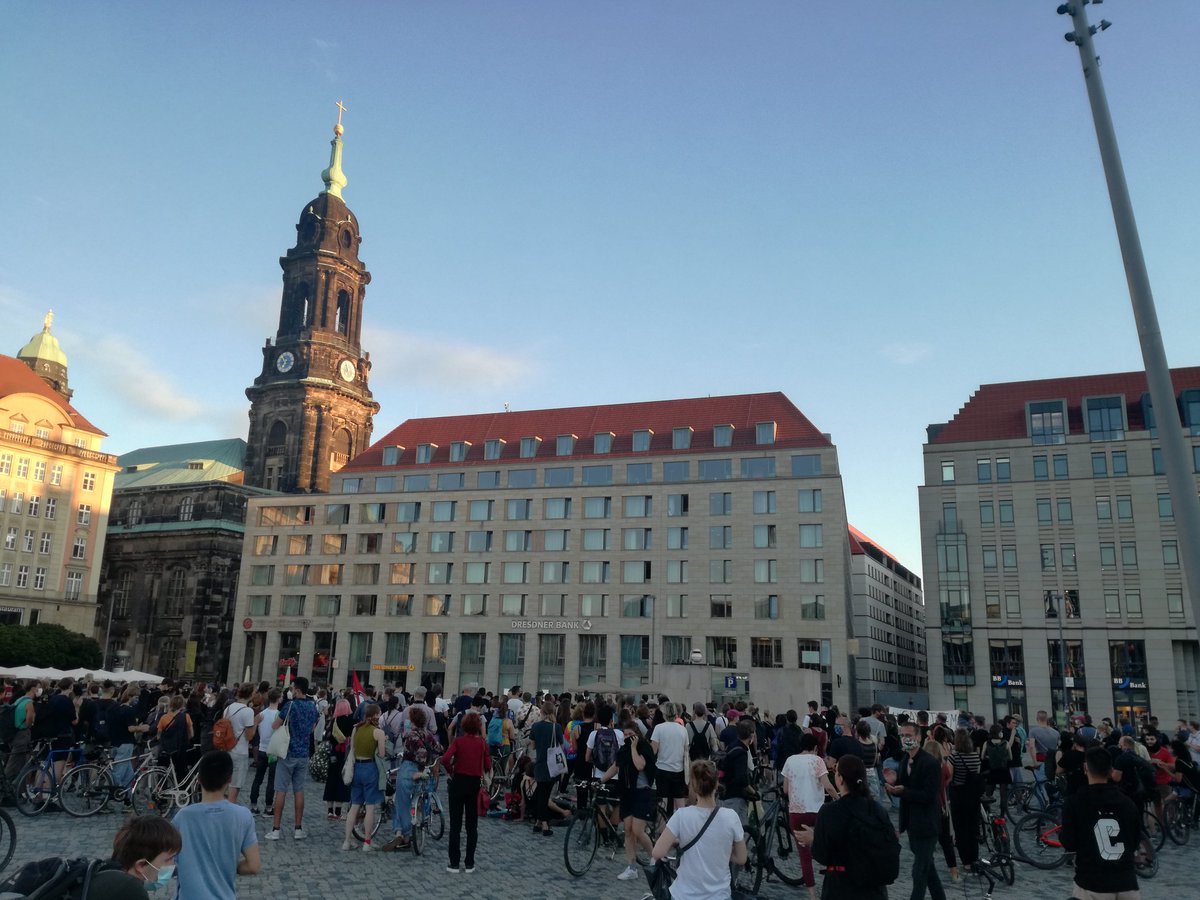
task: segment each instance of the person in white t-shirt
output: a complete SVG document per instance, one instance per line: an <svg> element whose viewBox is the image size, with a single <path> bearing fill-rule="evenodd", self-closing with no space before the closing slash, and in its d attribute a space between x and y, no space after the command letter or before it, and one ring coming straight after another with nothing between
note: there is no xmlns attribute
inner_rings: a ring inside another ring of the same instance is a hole
<svg viewBox="0 0 1200 900"><path fill-rule="evenodd" d="M800 741L800 752L789 757L781 771L789 801L789 824L793 831L798 831L802 825L812 828L815 824L826 794L835 801L840 796L830 781L826 764L817 751L818 743L816 736L804 733ZM800 859L804 882L811 898L816 898L811 849L801 846Z"/></svg>
<svg viewBox="0 0 1200 900"><path fill-rule="evenodd" d="M745 865L748 856L743 828L737 813L730 808L717 808L715 800L717 773L715 765L711 760L696 760L690 766L690 786L696 797L696 805L675 810L652 850L653 860L664 860L674 845L680 845L676 879L670 889L671 897L678 900L728 900L731 894L731 865Z"/></svg>
<svg viewBox="0 0 1200 900"><path fill-rule="evenodd" d="M256 733L255 714L249 703L253 690L253 685L246 683L239 687L235 700L230 703L223 712L223 717L229 720L237 740L230 753L233 760L233 775L228 795L231 803L237 803L238 795L244 784L249 770L249 751L251 742Z"/></svg>
<svg viewBox="0 0 1200 900"><path fill-rule="evenodd" d="M279 688L272 688L266 695L266 705L256 717L256 731L258 743L255 775L251 788L251 812L256 815L260 812L258 805L259 791L265 776L267 781L266 790L266 804L268 817L273 814L272 804L274 796L275 763L270 761L267 751L275 720L278 716L278 706L283 694Z"/></svg>
<svg viewBox="0 0 1200 900"><path fill-rule="evenodd" d="M509 692L509 696L507 700L507 708L509 713L509 717L514 720L525 704L521 696L520 685L514 685Z"/></svg>
<svg viewBox="0 0 1200 900"><path fill-rule="evenodd" d="M688 790L684 770L688 740L686 728L675 719L677 705L668 702L664 706L663 713L666 719L654 727L650 736L652 747L656 756L656 769L655 786L659 799L669 799L675 809L686 806Z"/></svg>

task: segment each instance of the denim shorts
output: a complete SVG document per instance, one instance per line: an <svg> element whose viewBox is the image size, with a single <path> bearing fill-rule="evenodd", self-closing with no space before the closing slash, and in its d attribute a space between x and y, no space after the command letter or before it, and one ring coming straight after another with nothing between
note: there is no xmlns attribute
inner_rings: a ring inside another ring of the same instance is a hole
<svg viewBox="0 0 1200 900"><path fill-rule="evenodd" d="M362 761L356 760L351 788L351 805L377 805L383 802L384 794L378 787L379 771L376 764L373 760Z"/></svg>
<svg viewBox="0 0 1200 900"><path fill-rule="evenodd" d="M275 788L277 793L293 792L293 794L302 793L304 789L309 761L308 757L296 758L279 758L276 765Z"/></svg>

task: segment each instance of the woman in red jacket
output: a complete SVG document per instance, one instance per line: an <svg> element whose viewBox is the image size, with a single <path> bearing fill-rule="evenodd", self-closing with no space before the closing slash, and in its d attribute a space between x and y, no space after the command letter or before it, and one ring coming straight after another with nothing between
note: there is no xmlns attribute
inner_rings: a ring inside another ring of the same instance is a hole
<svg viewBox="0 0 1200 900"><path fill-rule="evenodd" d="M465 814L466 822L466 847L463 872L474 873L478 823L477 798L483 775L492 766L487 744L482 735L483 730L480 716L472 711L464 716L457 735L441 758L440 763L451 775L448 791L450 822L449 857L448 872L458 873L460 857L460 832Z"/></svg>

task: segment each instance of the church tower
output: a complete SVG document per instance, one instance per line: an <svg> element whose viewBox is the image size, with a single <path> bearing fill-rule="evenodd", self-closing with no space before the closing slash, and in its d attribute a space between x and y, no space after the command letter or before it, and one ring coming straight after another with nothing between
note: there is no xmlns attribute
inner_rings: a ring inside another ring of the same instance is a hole
<svg viewBox="0 0 1200 900"><path fill-rule="evenodd" d="M68 369L67 358L58 341L50 331L54 312L48 311L45 317L43 330L35 336L17 353L17 357L34 371L54 390L69 403L73 393L68 384Z"/></svg>
<svg viewBox="0 0 1200 900"><path fill-rule="evenodd" d="M330 488L330 475L369 445L373 416L379 409L368 387L369 355L361 351L362 305L371 276L357 255L361 240L358 222L341 197L347 182L341 166L343 147L340 103L329 167L321 173L326 188L299 214L296 243L280 261L284 276L279 324L275 340L266 339L261 372L246 393L251 405L245 468L247 484L287 492L324 492Z"/></svg>

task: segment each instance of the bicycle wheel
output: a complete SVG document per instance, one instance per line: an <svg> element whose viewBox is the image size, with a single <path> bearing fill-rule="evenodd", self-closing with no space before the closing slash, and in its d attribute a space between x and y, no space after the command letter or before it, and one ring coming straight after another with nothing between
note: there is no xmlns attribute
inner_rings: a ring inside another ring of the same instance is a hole
<svg viewBox="0 0 1200 900"><path fill-rule="evenodd" d="M1190 836L1190 828L1186 820L1186 815L1178 799L1173 799L1164 805L1164 826L1173 843L1182 846L1187 844Z"/></svg>
<svg viewBox="0 0 1200 900"><path fill-rule="evenodd" d="M369 837L373 840L386 816L387 821L391 822L391 812L392 808L391 801L387 800L380 806L380 810L376 816ZM365 843L368 837L365 832L364 825L366 812L365 807L360 806L351 833L360 841Z"/></svg>
<svg viewBox="0 0 1200 900"><path fill-rule="evenodd" d="M36 762L30 762L25 765L16 777L14 784L16 795L16 806L19 812L30 817L38 815L46 809L52 799L53 793L50 786L50 775Z"/></svg>
<svg viewBox="0 0 1200 900"><path fill-rule="evenodd" d="M803 884L803 874L799 847L786 819L782 815L776 819L771 835L770 856L772 870L785 885L796 886Z"/></svg>
<svg viewBox="0 0 1200 900"><path fill-rule="evenodd" d="M430 804L429 830L431 839L437 840L441 840L444 835L445 829L444 813L439 799L437 793L431 793Z"/></svg>
<svg viewBox="0 0 1200 900"><path fill-rule="evenodd" d="M16 842L16 825L6 810L0 809L0 871L7 867L15 852Z"/></svg>
<svg viewBox="0 0 1200 900"><path fill-rule="evenodd" d="M148 768L138 776L131 788L131 801L136 815L157 815L163 817L169 816L175 807L175 779L171 770L161 767Z"/></svg>
<svg viewBox="0 0 1200 900"><path fill-rule="evenodd" d="M1158 874L1159 864L1159 854L1153 845L1153 839L1144 829L1142 835L1134 855L1135 869L1139 878L1153 878Z"/></svg>
<svg viewBox="0 0 1200 900"><path fill-rule="evenodd" d="M1018 858L1039 869L1048 870L1060 867L1065 863L1067 854L1059 839L1060 822L1050 813L1038 813L1024 818L1013 830L1013 834Z"/></svg>
<svg viewBox="0 0 1200 900"><path fill-rule="evenodd" d="M567 827L564 842L564 862L567 870L573 877L581 877L589 870L594 860L599 844L599 832L594 811L590 811L586 814L575 818Z"/></svg>
<svg viewBox="0 0 1200 900"><path fill-rule="evenodd" d="M730 864L731 874L731 886L736 891L741 891L748 894L756 894L763 878L764 863L759 855L759 838L756 832L747 827L744 831L747 850L747 859L745 863L740 865Z"/></svg>
<svg viewBox="0 0 1200 900"><path fill-rule="evenodd" d="M59 795L60 803L69 814L78 817L86 817L96 814L106 807L112 796L112 780L108 770L92 764L78 766L66 773L60 786Z"/></svg>
<svg viewBox="0 0 1200 900"><path fill-rule="evenodd" d="M428 824L424 815L424 805L423 800L419 794L412 810L412 828L410 846L415 855L420 855L423 851Z"/></svg>
<svg viewBox="0 0 1200 900"><path fill-rule="evenodd" d="M1166 830L1157 816L1148 809L1143 812L1143 828L1150 840L1156 853L1162 850L1166 840Z"/></svg>

